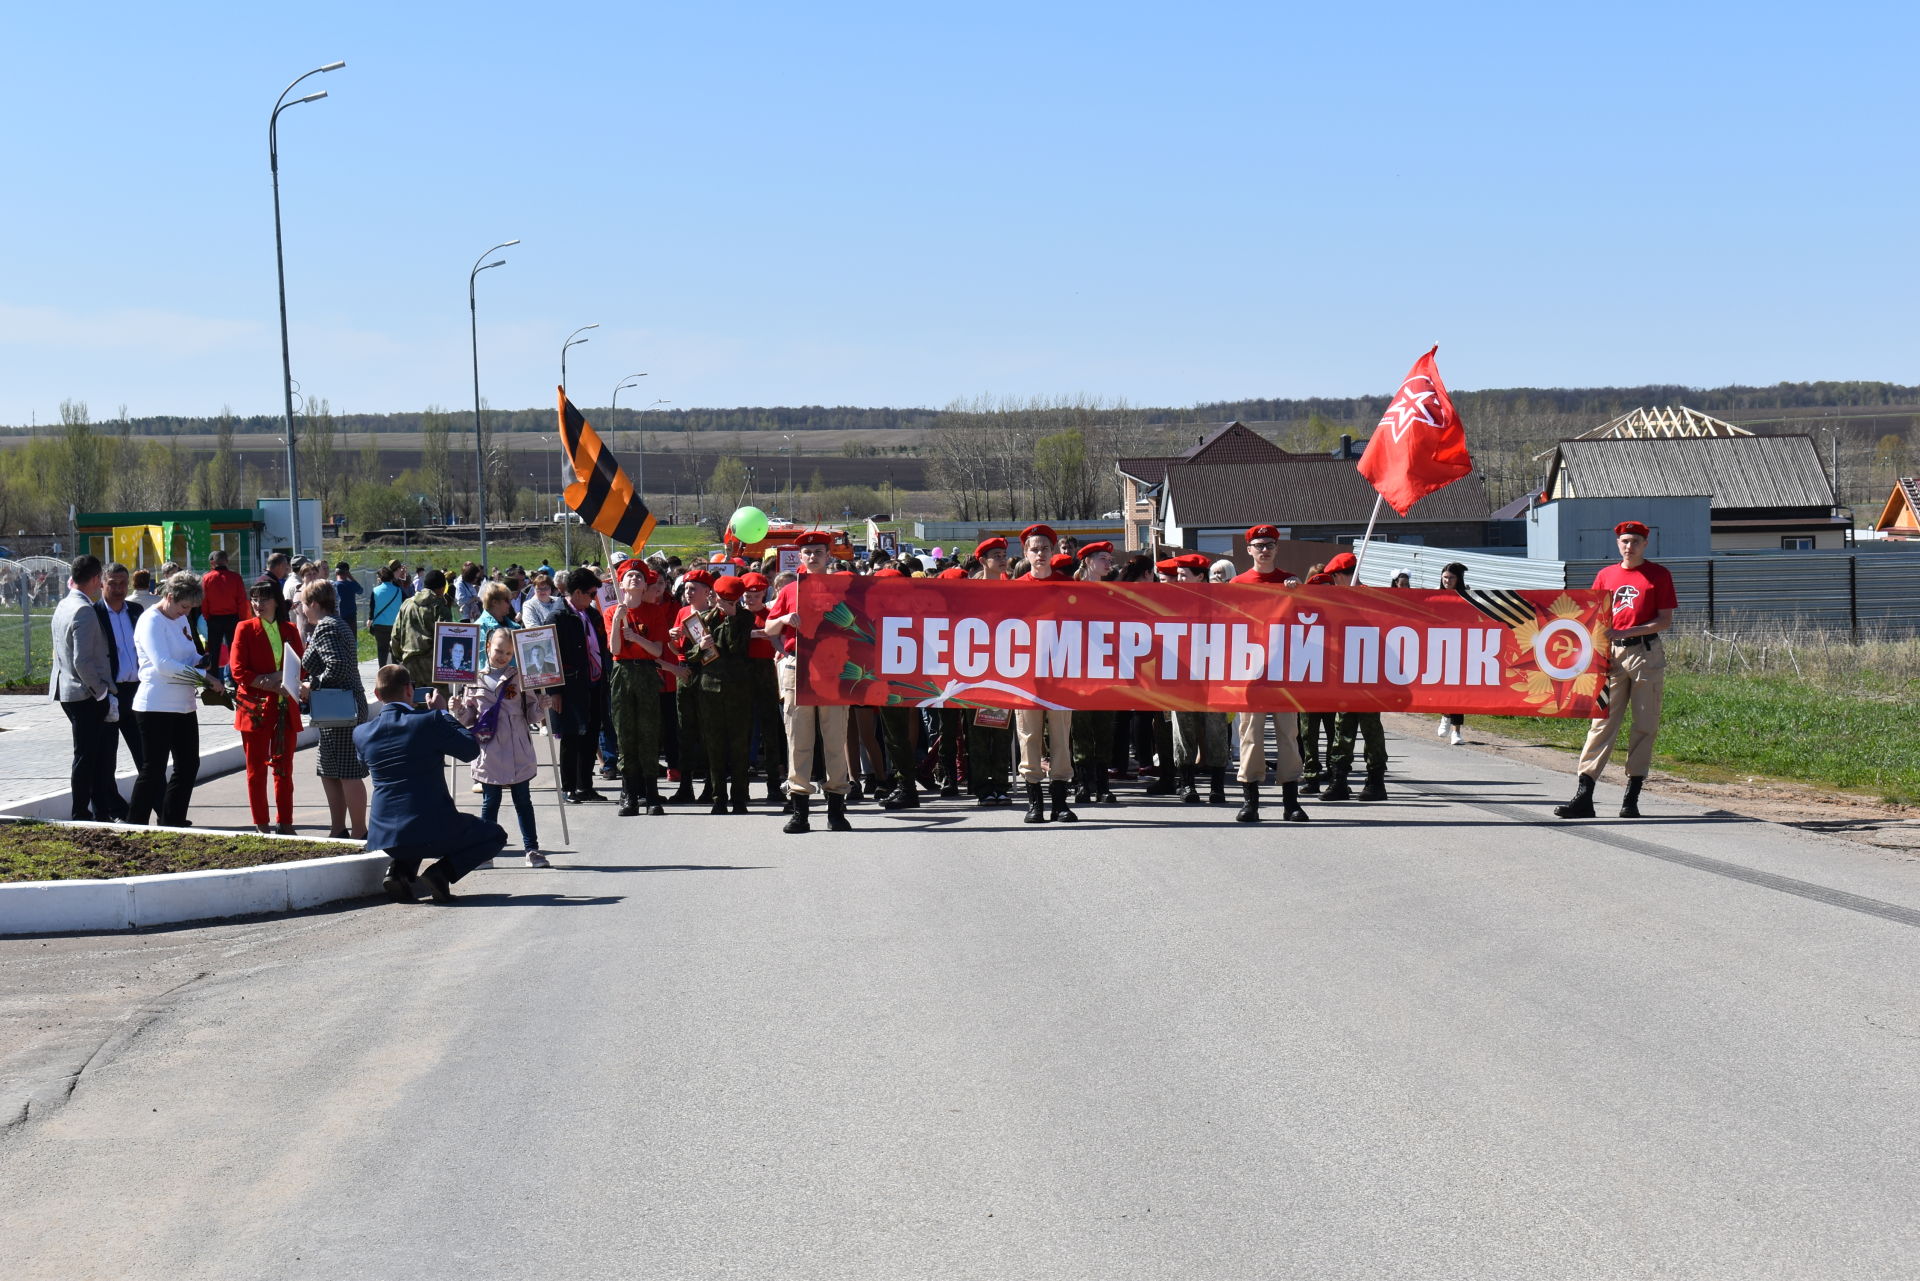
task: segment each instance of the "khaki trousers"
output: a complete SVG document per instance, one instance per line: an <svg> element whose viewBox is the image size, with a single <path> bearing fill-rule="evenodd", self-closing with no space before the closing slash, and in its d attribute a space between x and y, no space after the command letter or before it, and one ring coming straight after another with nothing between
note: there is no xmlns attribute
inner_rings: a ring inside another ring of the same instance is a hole
<svg viewBox="0 0 1920 1281"><path fill-rule="evenodd" d="M1622 720L1631 706L1632 726L1629 736L1626 771L1629 777L1645 777L1649 771L1660 721L1666 662L1663 642L1656 637L1650 645L1614 643L1611 648L1611 665L1607 688L1609 702L1606 719L1592 724L1579 760L1579 774L1598 779L1608 762L1620 730Z"/></svg>
<svg viewBox="0 0 1920 1281"><path fill-rule="evenodd" d="M1266 771L1265 740L1266 722L1270 716L1274 726L1276 746L1275 783L1298 783L1304 774L1298 741L1298 717L1297 713L1267 712L1243 712L1238 714L1239 750L1239 767L1236 779L1242 783L1263 783Z"/></svg>
<svg viewBox="0 0 1920 1281"><path fill-rule="evenodd" d="M848 706L813 707L797 705L797 660L781 655L776 660L779 692L788 747L787 794L796 797L809 797L814 793L811 778L814 762L814 745L817 729L825 754L825 791L842 796L849 790L847 743Z"/></svg>
<svg viewBox="0 0 1920 1281"><path fill-rule="evenodd" d="M1018 746L1020 779L1024 785L1048 781L1070 782L1073 777L1071 742L1072 711L1044 709L1015 710L1015 729ZM1044 756L1046 768L1041 767Z"/></svg>

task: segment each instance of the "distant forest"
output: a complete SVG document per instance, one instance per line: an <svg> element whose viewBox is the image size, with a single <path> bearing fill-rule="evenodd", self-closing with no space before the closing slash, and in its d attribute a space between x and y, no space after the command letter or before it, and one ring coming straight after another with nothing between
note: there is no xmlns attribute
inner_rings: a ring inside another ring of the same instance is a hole
<svg viewBox="0 0 1920 1281"><path fill-rule="evenodd" d="M1864 381L1819 381L1756 387L1695 388L1676 385L1588 388L1510 388L1453 393L1464 418L1560 415L1600 421L1638 407L1684 404L1708 414L1748 417L1761 412L1920 406L1920 386ZM802 406L717 409L609 409L587 405L581 407L596 427L610 430L791 432L836 429L886 430L935 427L943 412L937 409ZM1318 418L1344 424L1369 425L1385 408L1390 392L1368 397L1230 400L1178 407L1129 406L1131 418L1151 424L1240 421L1284 424ZM278 415L156 416L94 420L123 434L148 436L213 435L224 426L237 436L281 434L285 426ZM431 408L387 413L334 412L336 429L345 433L422 431L425 415L441 411ZM551 407L486 411L489 432L552 432L555 419ZM60 435L61 424L39 423L39 434ZM25 425L3 430L26 435Z"/></svg>

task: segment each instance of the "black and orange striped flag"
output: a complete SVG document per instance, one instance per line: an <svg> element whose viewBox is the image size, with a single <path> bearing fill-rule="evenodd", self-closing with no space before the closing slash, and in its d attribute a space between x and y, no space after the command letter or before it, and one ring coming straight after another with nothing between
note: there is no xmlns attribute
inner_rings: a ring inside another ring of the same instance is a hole
<svg viewBox="0 0 1920 1281"><path fill-rule="evenodd" d="M563 388L559 389L560 433L564 450L577 479L564 490L565 505L579 514L586 525L639 553L654 532L657 521L597 433L568 399Z"/></svg>

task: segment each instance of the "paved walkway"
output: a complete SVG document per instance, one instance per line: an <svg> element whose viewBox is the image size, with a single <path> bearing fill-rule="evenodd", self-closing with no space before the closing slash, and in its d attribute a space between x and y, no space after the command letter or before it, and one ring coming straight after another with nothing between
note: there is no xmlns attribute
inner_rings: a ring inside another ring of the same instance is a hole
<svg viewBox="0 0 1920 1281"><path fill-rule="evenodd" d="M68 787L72 755L70 724L59 706L43 695L0 695L0 812L50 793L64 793ZM204 761L225 749L237 749L241 739L233 724L233 712L224 708L200 707L201 754ZM118 754L121 794L130 795L135 769L123 741ZM362 664L363 681L370 691L377 665L371 661Z"/></svg>

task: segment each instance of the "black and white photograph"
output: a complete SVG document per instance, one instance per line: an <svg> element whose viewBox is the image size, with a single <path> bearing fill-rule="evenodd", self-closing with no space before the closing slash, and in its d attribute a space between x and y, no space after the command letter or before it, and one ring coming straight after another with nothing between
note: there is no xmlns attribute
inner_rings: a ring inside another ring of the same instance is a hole
<svg viewBox="0 0 1920 1281"><path fill-rule="evenodd" d="M437 623L434 632L434 684L465 684L473 681L478 673L479 629L477 624L455 623Z"/></svg>

